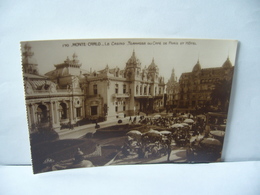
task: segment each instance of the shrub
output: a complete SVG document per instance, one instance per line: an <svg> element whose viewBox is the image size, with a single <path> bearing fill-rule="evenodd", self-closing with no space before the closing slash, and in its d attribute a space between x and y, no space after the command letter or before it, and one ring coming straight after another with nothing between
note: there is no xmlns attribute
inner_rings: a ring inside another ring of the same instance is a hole
<svg viewBox="0 0 260 195"><path fill-rule="evenodd" d="M57 132L53 130L49 130L51 131L44 131L32 133L30 136L31 143L32 145L37 144L44 142L58 140L59 138L59 136Z"/></svg>

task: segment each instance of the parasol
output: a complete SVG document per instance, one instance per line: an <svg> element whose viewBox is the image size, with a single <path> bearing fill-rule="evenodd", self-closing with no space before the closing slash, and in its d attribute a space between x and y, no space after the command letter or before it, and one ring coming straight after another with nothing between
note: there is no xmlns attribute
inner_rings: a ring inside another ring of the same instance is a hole
<svg viewBox="0 0 260 195"><path fill-rule="evenodd" d="M157 114L152 117L154 118L160 118L162 116L158 114Z"/></svg>
<svg viewBox="0 0 260 195"><path fill-rule="evenodd" d="M181 124L177 123L173 125L172 124L171 128L180 128L185 127Z"/></svg>
<svg viewBox="0 0 260 195"><path fill-rule="evenodd" d="M164 135L168 135L172 133L172 132L166 130L159 132Z"/></svg>
<svg viewBox="0 0 260 195"><path fill-rule="evenodd" d="M187 123L194 123L194 120L192 119L186 119L182 122Z"/></svg>
<svg viewBox="0 0 260 195"><path fill-rule="evenodd" d="M225 134L225 131L217 130L213 130L215 131L210 131L210 134L215 138L221 141L222 142L223 142Z"/></svg>
<svg viewBox="0 0 260 195"><path fill-rule="evenodd" d="M148 130L150 131L144 133L144 135L154 137L158 137L162 135L159 131L151 129L152 130Z"/></svg>
<svg viewBox="0 0 260 195"><path fill-rule="evenodd" d="M136 130L132 130L126 133L128 134L125 134L133 138L139 138L143 135L142 134L140 131Z"/></svg>
<svg viewBox="0 0 260 195"><path fill-rule="evenodd" d="M188 118L188 115L186 114L179 116L182 118Z"/></svg>
<svg viewBox="0 0 260 195"><path fill-rule="evenodd" d="M200 143L202 146L207 147L212 147L220 149L222 147L222 143L218 140L213 138L204 138Z"/></svg>

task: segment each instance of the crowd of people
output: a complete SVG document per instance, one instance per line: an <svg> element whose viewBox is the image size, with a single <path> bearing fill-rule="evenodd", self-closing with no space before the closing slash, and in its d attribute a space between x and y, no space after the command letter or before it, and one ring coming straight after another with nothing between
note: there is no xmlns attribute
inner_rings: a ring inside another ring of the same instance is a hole
<svg viewBox="0 0 260 195"><path fill-rule="evenodd" d="M151 127L155 129L153 130L149 129L145 131L142 129L140 129L141 134L133 134L128 135L124 144L122 148L122 152L123 156L127 156L133 154L137 155L139 159L140 158L148 158L152 157L156 158L162 156L167 155L167 161L169 161L171 152L174 145L182 147L190 144L192 136L195 140L200 135L204 134L205 125L205 116L193 116L190 114L184 114L177 117L169 116L163 116L159 115L149 116L130 117L129 122L132 124L141 124L146 127ZM192 119L189 123L185 123L185 119Z"/></svg>

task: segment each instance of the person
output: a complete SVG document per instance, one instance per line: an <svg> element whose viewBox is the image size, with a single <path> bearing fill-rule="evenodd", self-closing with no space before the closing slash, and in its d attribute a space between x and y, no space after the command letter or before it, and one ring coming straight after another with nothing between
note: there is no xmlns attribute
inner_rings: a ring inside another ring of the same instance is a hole
<svg viewBox="0 0 260 195"><path fill-rule="evenodd" d="M95 126L96 130L98 128L100 128L100 126L97 121L96 119L95 124L96 124Z"/></svg>
<svg viewBox="0 0 260 195"><path fill-rule="evenodd" d="M167 147L167 159L168 163L170 161L171 149L172 151L171 146L171 141L169 140L168 139L166 143Z"/></svg>
<svg viewBox="0 0 260 195"><path fill-rule="evenodd" d="M44 160L43 164L44 168L40 171L43 172L45 172L57 170L54 165L55 164L55 160L51 159L52 158L48 158Z"/></svg>
<svg viewBox="0 0 260 195"><path fill-rule="evenodd" d="M133 139L129 136L128 135L125 141L123 146L122 147L122 153L124 157L127 157L130 153L132 141Z"/></svg>
<svg viewBox="0 0 260 195"><path fill-rule="evenodd" d="M134 125L136 122L136 117L134 117L133 122Z"/></svg>
<svg viewBox="0 0 260 195"><path fill-rule="evenodd" d="M91 161L87 160L85 160L84 155L84 154L79 147L78 149L74 156L74 160L72 164L73 165L71 165L67 168L75 168L90 167L94 167L94 166Z"/></svg>
<svg viewBox="0 0 260 195"><path fill-rule="evenodd" d="M152 152L152 156L155 157L157 157L159 153L158 154L159 148L159 147L157 143L156 143L154 147L153 145L151 152Z"/></svg>

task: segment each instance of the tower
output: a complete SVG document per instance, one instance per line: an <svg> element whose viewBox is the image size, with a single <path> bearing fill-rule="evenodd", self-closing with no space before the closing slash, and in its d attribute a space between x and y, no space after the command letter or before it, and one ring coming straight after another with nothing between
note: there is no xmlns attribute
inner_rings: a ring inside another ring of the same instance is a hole
<svg viewBox="0 0 260 195"><path fill-rule="evenodd" d="M128 80L133 80L141 74L141 64L138 58L136 57L134 49L132 54L133 55L129 58L126 64L126 76Z"/></svg>
<svg viewBox="0 0 260 195"><path fill-rule="evenodd" d="M29 43L26 43L23 48L24 50L22 54L22 62L23 72L26 73L30 74L34 74L38 75L39 74L38 70L38 66L37 61L33 58L34 54L35 53L31 52L31 47Z"/></svg>
<svg viewBox="0 0 260 195"><path fill-rule="evenodd" d="M136 57L134 49L131 57L130 57L126 63L126 69L125 67L126 75L126 80L130 81L129 86L130 95L129 102L129 113L130 115L134 115L137 111L137 106L135 100L135 96L138 95L139 83L138 79L139 80L141 79L141 64L138 58ZM139 78L140 76L140 79Z"/></svg>

